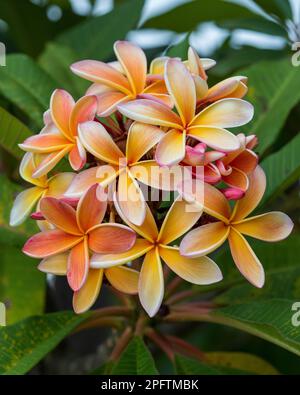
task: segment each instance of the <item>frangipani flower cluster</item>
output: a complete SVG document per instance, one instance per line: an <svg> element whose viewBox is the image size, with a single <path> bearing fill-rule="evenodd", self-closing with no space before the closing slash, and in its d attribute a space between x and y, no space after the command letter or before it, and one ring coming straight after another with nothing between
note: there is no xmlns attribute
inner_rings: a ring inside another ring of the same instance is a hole
<svg viewBox="0 0 300 395"><path fill-rule="evenodd" d="M72 65L71 70L78 76L93 82L83 97L76 102L68 92L58 88L52 95L49 109L44 116L45 125L41 132L25 140L20 146L26 152L20 166L21 178L34 185L17 196L11 212L11 226L20 225L29 215L36 220L41 232L31 237L24 246L23 253L42 260L38 267L43 272L65 276L74 293L73 304L75 312L80 313L89 309L98 297L104 277L117 291L129 294L138 294L141 304L150 317L159 311L164 297L165 280L163 263L176 275L193 284L206 285L222 281L222 274L216 263L207 256L228 240L233 259L241 274L257 288L264 285L264 268L243 235L273 242L281 240L289 235L293 227L292 221L283 213L273 212L248 218L249 214L257 207L265 191L266 179L254 149L258 142L255 135L239 133L238 127L248 123L253 117L253 106L243 98L247 92L247 78L242 76L231 77L209 88L207 72L216 63L210 59L200 59L193 47L188 50L187 59L171 58L165 56L154 59L148 68L145 53L131 42L119 41L114 46L117 61L108 63L92 60L82 60ZM176 197L162 214L162 200L166 195ZM59 165L65 156L71 171L59 173Z"/></svg>

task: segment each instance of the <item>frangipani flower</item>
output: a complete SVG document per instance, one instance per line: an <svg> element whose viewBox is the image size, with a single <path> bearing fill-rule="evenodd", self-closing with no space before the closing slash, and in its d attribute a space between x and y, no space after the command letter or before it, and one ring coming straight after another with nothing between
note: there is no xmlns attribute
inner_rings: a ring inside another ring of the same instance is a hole
<svg viewBox="0 0 300 395"><path fill-rule="evenodd" d="M194 284L203 285L214 283L219 281L223 278L221 272L217 265L208 257L203 257L192 259L181 256L178 247L168 245L181 236L193 226L201 216L202 211L190 206L182 200L178 199L175 201L167 214L159 232L153 216L148 206L145 221L141 226L136 226L128 221L122 212L115 194L115 206L119 214L123 219L141 238L137 239L136 243L132 249L122 254L95 254L91 260L91 267L96 268L105 268L117 266L141 257L145 255L140 273L138 289L139 289L139 297L142 305L150 317L154 316L160 308L164 294L164 279L161 259L165 262L171 270L184 279Z"/></svg>
<svg viewBox="0 0 300 395"><path fill-rule="evenodd" d="M266 179L263 171L258 165L250 177L250 185L244 197L236 203L233 210L231 210L227 200L221 192L214 188L214 199L209 199L210 207L206 207L206 203L204 201L204 209L209 214L215 217L218 221L197 228L188 233L183 239L180 245L180 253L184 256L189 258L202 256L208 254L216 249L220 246L228 239L231 252L234 262L239 270L247 280L255 286L261 288L264 284L265 277L263 268L259 260L243 235L266 241L273 242L279 241L287 237L291 233L293 226L291 219L285 214L280 212L272 212L248 218L247 217L258 205L264 193L266 185ZM197 194L184 195L189 200L203 203ZM199 181L192 181L195 183Z"/></svg>
<svg viewBox="0 0 300 395"><path fill-rule="evenodd" d="M165 81L169 92L174 101L179 116L165 105L150 100L142 99L120 104L118 107L119 111L131 119L148 124L166 127L170 129L160 141L157 147L155 156L158 163L162 165L171 165L179 163L185 157L186 136L191 137L206 144L211 148L225 152L235 150L239 148L239 141L236 136L223 128L240 126L250 121L253 115L253 108L251 104L243 100L234 98L221 100L207 107L202 111L195 115L196 105L196 93L194 81L190 73L184 65L179 61L175 59L169 59L166 64L165 69Z"/></svg>
<svg viewBox="0 0 300 395"><path fill-rule="evenodd" d="M77 75L95 83L88 89L87 94L97 95L98 99L98 115L104 117L113 113L116 109L118 104L141 97L146 97L163 102L170 106L172 105L171 101L167 93L164 81L156 81L147 86L146 82L147 70L147 59L142 49L132 43L125 41L117 41L114 46L114 50L118 61L108 64L94 60L85 60L75 63L71 66L71 70Z"/></svg>
<svg viewBox="0 0 300 395"><path fill-rule="evenodd" d="M41 198L48 196L60 198L64 195L74 177L75 174L70 172L61 173L53 176L49 179L45 176L37 178L33 178L32 175L37 167L37 158L31 153L26 153L21 162L19 171L22 178L28 182L34 185L34 186L25 190L18 194L14 202L10 215L10 226L18 226L28 217L34 206L38 205Z"/></svg>
<svg viewBox="0 0 300 395"><path fill-rule="evenodd" d="M54 264L62 266L61 260L67 259L67 277L69 285L75 292L80 290L84 285L87 280L90 263L90 251L101 253L120 253L129 250L134 244L136 239L136 235L134 231L124 225L112 223L101 223L104 217L107 206L106 196L100 186L94 185L83 195L78 204L76 212L69 204L57 199L48 197L42 199L40 205L40 209L43 216L48 222L54 225L57 229L42 232L35 235L28 240L23 248L23 252L27 255L36 258L45 258L41 266L46 270L48 263L52 268Z"/></svg>
<svg viewBox="0 0 300 395"><path fill-rule="evenodd" d="M88 186L96 182L104 186L110 185L114 180L118 179L118 188L117 190L119 203L124 214L129 221L136 225L141 225L145 219L146 211L146 206L145 199L136 179L147 185L160 189L167 190L172 190L176 187L176 182L167 182L171 179L162 177L164 170L160 168L154 160L139 161L163 136L165 134L157 127L139 123L133 123L128 133L126 144L126 150L125 155L120 149L105 129L100 123L91 121L80 125L79 130L79 136L86 150L92 154L97 158L109 164L109 165L100 166L95 170L88 169L75 177L69 189L66 193L66 197L76 198L82 194ZM179 167L177 173L182 172Z"/></svg>
<svg viewBox="0 0 300 395"><path fill-rule="evenodd" d="M255 169L258 163L258 157L249 147L253 148L253 143L255 143L256 138L254 135L246 136L242 134L237 135L240 141L240 148L227 154L226 156L219 160L218 160L216 164L218 168L223 182L225 182L229 187L229 189L224 191L226 197L229 198L228 191L232 195L235 190L236 192L236 196L242 197L249 186L249 181L248 177Z"/></svg>
<svg viewBox="0 0 300 395"><path fill-rule="evenodd" d="M97 100L96 96L84 96L75 103L71 95L68 92L58 89L53 92L50 103L50 111L46 116L48 122L40 134L29 137L20 146L21 149L38 154L42 154L43 159L39 164L32 175L33 178L39 178L46 174L55 167L56 164L67 154L68 154L70 164L75 171L79 170L86 164L86 153L77 135L79 124L94 119L97 108Z"/></svg>

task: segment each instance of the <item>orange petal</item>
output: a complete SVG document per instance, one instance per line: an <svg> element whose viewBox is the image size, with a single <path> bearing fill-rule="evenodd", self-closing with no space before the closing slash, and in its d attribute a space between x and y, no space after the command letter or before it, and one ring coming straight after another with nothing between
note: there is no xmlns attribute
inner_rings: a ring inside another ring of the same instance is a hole
<svg viewBox="0 0 300 395"><path fill-rule="evenodd" d="M48 182L48 188L46 192L45 196L55 197L58 198L62 198L64 194L69 187L71 183L74 179L75 173L69 172L63 172L65 173L60 173L50 178Z"/></svg>
<svg viewBox="0 0 300 395"><path fill-rule="evenodd" d="M182 120L182 125L187 125L193 118L195 114L196 102L196 94L195 85L192 76L182 62L176 59L169 59L166 64L165 69L165 80L168 90L174 101L177 110Z"/></svg>
<svg viewBox="0 0 300 395"><path fill-rule="evenodd" d="M68 144L71 142L64 137L65 136L61 136L54 134L49 134L42 134L31 136L25 140L22 144L19 144L19 147L25 151L28 151L38 153L50 153L54 151L58 151L64 148Z"/></svg>
<svg viewBox="0 0 300 395"><path fill-rule="evenodd" d="M255 286L259 288L263 287L265 279L264 270L260 262L247 241L240 233L232 229L230 233L228 238L232 256L236 265L243 276L251 283Z"/></svg>
<svg viewBox="0 0 300 395"><path fill-rule="evenodd" d="M88 151L98 158L106 162L111 164L115 164L119 165L119 159L124 157L124 155L115 143L104 127L98 122L90 121L79 125L79 136L82 143L86 149Z"/></svg>
<svg viewBox="0 0 300 395"><path fill-rule="evenodd" d="M53 169L68 152L72 149L73 145L66 145L65 148L59 151L56 151L52 153L43 155L43 157L41 161L37 167L36 168L32 176L35 178L39 178L45 175Z"/></svg>
<svg viewBox="0 0 300 395"><path fill-rule="evenodd" d="M26 218L30 213L35 205L43 194L45 189L37 187L33 187L28 189L27 189L18 194L13 204L12 209L10 213L10 226L17 226L21 224Z"/></svg>
<svg viewBox="0 0 300 395"><path fill-rule="evenodd" d="M122 292L129 294L138 294L138 288L139 272L124 266L119 266L117 267L112 267L105 270L105 275L107 279L113 287Z"/></svg>
<svg viewBox="0 0 300 395"><path fill-rule="evenodd" d="M191 283L199 285L207 285L215 283L221 281L223 277L221 272L219 268L214 261L209 258L205 256L193 259L181 256L177 248L171 247L160 247L159 252L162 259L169 267L172 271L176 273L178 276Z"/></svg>
<svg viewBox="0 0 300 395"><path fill-rule="evenodd" d="M229 175L225 176L222 176L222 180L228 185L231 187L237 188L243 190L241 191L245 191L249 188L249 183L247 175L242 171L236 168L232 167L232 171Z"/></svg>
<svg viewBox="0 0 300 395"><path fill-rule="evenodd" d="M143 156L152 148L157 144L164 135L164 132L160 128L153 126L136 122L134 122L131 126L128 133L126 148L126 155L128 163L132 163L136 162Z"/></svg>
<svg viewBox="0 0 300 395"><path fill-rule="evenodd" d="M69 154L69 162L73 170L78 171L85 165L86 161L86 152L83 146L78 138L76 136L76 143L73 147Z"/></svg>
<svg viewBox="0 0 300 395"><path fill-rule="evenodd" d="M91 250L97 253L104 254L116 254L126 252L132 248L136 240L136 235L134 231L124 225L112 223L104 223L106 224L101 224L91 230L89 234L89 246Z"/></svg>
<svg viewBox="0 0 300 395"><path fill-rule="evenodd" d="M235 150L239 148L240 144L238 138L232 133L224 129L217 127L198 126L194 127L189 127L188 132L187 130L188 135L206 144L213 149L220 150L224 152Z"/></svg>
<svg viewBox="0 0 300 395"><path fill-rule="evenodd" d="M78 227L76 219L76 213L74 209L68 204L62 201L52 197L46 197L41 200L40 207L42 213L46 220L53 224L58 228L70 234L76 235L80 235L82 233Z"/></svg>
<svg viewBox="0 0 300 395"><path fill-rule="evenodd" d="M240 99L230 98L228 99L223 99L216 102L205 108L205 109L195 116L190 125L191 126L211 126L220 128L235 127L241 126L251 121L254 113L253 106L249 103Z"/></svg>
<svg viewBox="0 0 300 395"><path fill-rule="evenodd" d="M142 99L138 99L140 100L135 100L122 104L118 106L118 110L123 114L129 118L143 123L154 125L164 126L172 128L182 129L182 124L180 119L178 115L165 105L152 100Z"/></svg>
<svg viewBox="0 0 300 395"><path fill-rule="evenodd" d="M181 131L175 129L168 131L165 135L160 141L156 149L155 156L156 160L160 166L170 166L179 163L185 156L186 135L185 131Z"/></svg>
<svg viewBox="0 0 300 395"><path fill-rule="evenodd" d="M146 254L141 270L139 280L139 286L138 284L140 302L150 317L153 317L158 311L161 305L163 299L164 293L164 280L162 267L159 254L157 248L154 248Z"/></svg>
<svg viewBox="0 0 300 395"><path fill-rule="evenodd" d="M248 216L258 205L262 198L264 194L266 186L266 177L264 172L260 166L257 166L253 173L249 177L249 186L247 191L244 197L237 202L235 206L231 217L232 221L236 222L241 220Z"/></svg>
<svg viewBox="0 0 300 395"><path fill-rule="evenodd" d="M232 162L231 160L230 166L237 168L247 174L252 173L256 167L258 163L258 156L252 151L248 149L246 149L238 155Z"/></svg>
<svg viewBox="0 0 300 395"><path fill-rule="evenodd" d="M114 50L117 57L122 67L123 68L130 83L132 91L136 94L140 93L144 89L146 81L147 65L147 60L145 55L142 49L132 43L125 41L117 41L114 45Z"/></svg>
<svg viewBox="0 0 300 395"><path fill-rule="evenodd" d="M285 214L281 212L270 212L268 213L249 218L246 219L238 223L233 223L235 229L244 234L261 240L273 242L282 240L288 237L292 230L294 225L291 219Z"/></svg>
<svg viewBox="0 0 300 395"><path fill-rule="evenodd" d="M69 123L69 127L71 132L73 136L77 136L78 132L78 124L88 121L93 121L95 117L97 109L97 100L96 96L88 96L84 96L77 101L74 107L70 116Z"/></svg>
<svg viewBox="0 0 300 395"><path fill-rule="evenodd" d="M77 223L78 223L82 232L86 232L91 228L101 223L103 219L106 212L107 206L107 194L95 183L81 198L78 204L76 212L77 219Z"/></svg>
<svg viewBox="0 0 300 395"><path fill-rule="evenodd" d="M89 266L89 252L88 248L87 239L85 238L84 240L71 249L68 259L67 276L68 282L70 286L74 291L78 291L82 287L86 280L88 274Z"/></svg>
<svg viewBox="0 0 300 395"><path fill-rule="evenodd" d="M103 188L109 185L111 185L124 170L112 165L102 165L98 167L96 177L97 177L97 181Z"/></svg>
<svg viewBox="0 0 300 395"><path fill-rule="evenodd" d="M124 264L132 261L144 255L153 248L153 244L145 239L137 239L136 242L132 248L126 252L121 253L117 254L94 254L91 259L91 267L96 268L107 268Z"/></svg>
<svg viewBox="0 0 300 395"><path fill-rule="evenodd" d="M84 192L88 190L91 186L98 182L96 174L97 174L98 167L93 167L76 174L76 175L72 181L71 184L65 194L66 197L71 198L76 198L81 197Z"/></svg>
<svg viewBox="0 0 300 395"><path fill-rule="evenodd" d="M74 235L68 234L60 230L49 230L51 231L41 232L31 237L25 244L22 251L27 255L36 258L43 258L63 252L68 250L77 244L81 241L80 237Z"/></svg>
<svg viewBox="0 0 300 395"><path fill-rule="evenodd" d="M133 224L139 226L144 222L146 213L146 206L144 197L142 192L137 182L128 171L120 173L118 185L118 189L117 193L119 206L125 217Z"/></svg>
<svg viewBox="0 0 300 395"><path fill-rule="evenodd" d="M180 247L180 251L181 255L193 258L206 255L217 249L219 247L225 242L228 236L230 228L221 222L216 222L203 225L191 231L185 236L181 242Z"/></svg>
<svg viewBox="0 0 300 395"><path fill-rule="evenodd" d="M170 243L178 238L190 229L198 220L201 216L202 210L193 205L187 204L180 195L172 205L167 214L164 220L159 233L158 240L160 244L166 245Z"/></svg>
<svg viewBox="0 0 300 395"><path fill-rule="evenodd" d="M77 75L90 81L106 85L122 92L126 94L130 94L130 86L126 77L121 73L114 68L102 62L94 60L84 60L75 63L71 65L71 70Z"/></svg>
<svg viewBox="0 0 300 395"><path fill-rule="evenodd" d="M103 93L102 94L97 96L98 100L98 104L97 113L100 117L106 117L110 115L116 111L118 105L124 102L129 100L129 96L128 96L121 92L115 91L111 92L107 92Z"/></svg>
<svg viewBox="0 0 300 395"><path fill-rule="evenodd" d="M53 93L51 97L50 104L50 109L53 122L65 137L72 140L73 136L69 126L70 119L73 109L75 105L75 102L71 95L66 91L61 89L56 89Z"/></svg>
<svg viewBox="0 0 300 395"><path fill-rule="evenodd" d="M74 292L73 299L73 308L76 314L80 314L85 312L90 309L95 302L99 295L102 284L103 278L103 270L93 269L89 269L89 271L85 282L79 290Z"/></svg>
<svg viewBox="0 0 300 395"><path fill-rule="evenodd" d="M44 258L38 266L38 269L42 272L49 274L58 275L66 275L67 271L67 264L69 253L64 253L59 254L46 258Z"/></svg>
<svg viewBox="0 0 300 395"><path fill-rule="evenodd" d="M157 94L167 94L167 89L164 80L157 80L149 85L143 90L143 94L152 94L150 95Z"/></svg>

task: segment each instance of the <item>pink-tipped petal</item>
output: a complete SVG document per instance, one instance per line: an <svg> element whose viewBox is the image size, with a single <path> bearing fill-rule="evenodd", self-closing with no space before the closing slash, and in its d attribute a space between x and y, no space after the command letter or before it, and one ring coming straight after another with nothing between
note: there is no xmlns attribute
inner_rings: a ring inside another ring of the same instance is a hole
<svg viewBox="0 0 300 395"><path fill-rule="evenodd" d="M78 132L78 125L81 123L94 120L96 114L97 108L97 100L96 96L88 95L89 96L84 96L77 101L72 111L69 121L69 127L71 132L73 136L77 136Z"/></svg>
<svg viewBox="0 0 300 395"><path fill-rule="evenodd" d="M88 169L83 171L78 174L76 174L71 183L69 187L65 193L65 197L70 198L80 198L84 192L88 190L91 186L97 183L97 173L98 167L92 167Z"/></svg>
<svg viewBox="0 0 300 395"><path fill-rule="evenodd" d="M54 151L58 151L64 148L67 144L71 143L65 137L61 135L49 134L41 134L32 136L26 139L23 143L19 145L22 150L37 153L50 153Z"/></svg>
<svg viewBox="0 0 300 395"><path fill-rule="evenodd" d="M223 176L222 179L228 186L241 190L244 192L248 190L249 185L249 181L247 175L242 171L236 168L232 167L232 170L230 174L226 176Z"/></svg>
<svg viewBox="0 0 300 395"><path fill-rule="evenodd" d="M109 116L115 112L116 110L118 105L129 100L129 96L126 96L125 94L121 92L114 91L112 92L105 92L98 96L98 100L97 115L101 117L105 117Z"/></svg>
<svg viewBox="0 0 300 395"><path fill-rule="evenodd" d="M86 152L83 146L78 138L76 138L76 143L73 147L69 154L69 160L70 164L73 169L73 170L78 171L85 165L86 161Z"/></svg>
<svg viewBox="0 0 300 395"><path fill-rule="evenodd" d="M68 259L67 275L67 279L70 286L73 291L78 291L82 287L86 280L88 274L89 266L89 254L87 241L85 238L84 240L71 249Z"/></svg>
<svg viewBox="0 0 300 395"><path fill-rule="evenodd" d="M61 132L67 139L72 139L73 136L69 126L70 119L73 109L75 105L75 102L71 95L66 91L61 89L56 89L53 93L51 97L50 104L50 108L51 114L53 121L57 127Z"/></svg>

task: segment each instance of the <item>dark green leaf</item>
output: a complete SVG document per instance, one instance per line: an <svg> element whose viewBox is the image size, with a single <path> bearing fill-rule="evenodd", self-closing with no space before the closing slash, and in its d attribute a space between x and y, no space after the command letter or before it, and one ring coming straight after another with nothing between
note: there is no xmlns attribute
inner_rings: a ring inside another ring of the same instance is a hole
<svg viewBox="0 0 300 395"><path fill-rule="evenodd" d="M187 55L189 46L189 40L190 34L187 33L183 38L181 41L176 44L169 47L166 52L166 56L174 57L178 57L184 60L187 59Z"/></svg>
<svg viewBox="0 0 300 395"><path fill-rule="evenodd" d="M289 0L255 0L255 1L263 10L269 14L273 14L278 16L282 18L283 20L288 19L293 19L293 14L291 5Z"/></svg>

